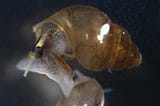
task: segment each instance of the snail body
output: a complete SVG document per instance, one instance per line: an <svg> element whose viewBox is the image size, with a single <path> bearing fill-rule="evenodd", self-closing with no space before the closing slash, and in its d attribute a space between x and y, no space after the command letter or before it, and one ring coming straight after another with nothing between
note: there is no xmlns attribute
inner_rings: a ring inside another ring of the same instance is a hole
<svg viewBox="0 0 160 106"><path fill-rule="evenodd" d="M63 94L67 97L69 96L72 89L74 85L73 76L73 74L69 72L73 72L68 70L71 70L70 67L66 66L66 64L55 55L52 55L50 54L42 58L37 58L33 59L29 58L28 57L23 59L19 62L18 63L16 67L21 70L27 71L28 73L28 71L36 73L45 75L50 79L54 81L59 85L62 90Z"/></svg>
<svg viewBox="0 0 160 106"><path fill-rule="evenodd" d="M93 71L99 71L103 70L107 68L114 70L119 70L128 69L139 66L141 64L142 58L141 54L138 48L132 40L130 35L126 29L121 26L116 24L112 22L108 16L99 10L95 8L90 6L78 5L74 5L65 8L55 13L33 27L33 31L36 36L36 42L32 51L27 58L23 59L17 64L17 68L21 70L25 70L25 77L28 71L46 75L49 78L58 83L62 90L64 94L64 96L56 106L64 106L65 103L66 106L75 105L86 105L83 103L84 101L90 106L103 106L104 102L104 93L101 88L99 84L94 80L88 77L78 81L80 82L76 84L74 81L74 71L72 71L72 67L69 66L66 61L67 59L71 60L76 59L79 63L82 66L86 69ZM74 101L72 101L75 96L79 95L79 89L83 89L80 93L80 98L78 98ZM95 100L90 100L91 96L96 96ZM83 99L84 96L87 99ZM90 93L87 95L85 94Z"/></svg>
<svg viewBox="0 0 160 106"><path fill-rule="evenodd" d="M130 35L127 30L120 26L111 22L110 18L105 14L99 10L95 8L90 6L78 5L74 5L69 7L68 7L61 10L55 13L51 16L46 19L33 27L38 42L42 42L44 43L40 46L42 47L46 42L53 42L53 38L52 36L52 40L48 41L46 40L46 36L43 40L42 38L48 33L55 32L61 32L64 38L61 42L65 46L57 47L58 43L53 45L54 44L49 44L48 48L60 48L59 52L51 50L50 52L54 52L53 53L57 52L57 54L67 56L71 59L77 59L78 62L85 68L89 70L96 71L100 71L105 69L108 68L115 70L120 70L134 67L138 66L141 62L142 58L138 48L137 47L133 42L131 39ZM52 33L53 36L56 35ZM41 35L42 37L41 39L40 37Z"/></svg>

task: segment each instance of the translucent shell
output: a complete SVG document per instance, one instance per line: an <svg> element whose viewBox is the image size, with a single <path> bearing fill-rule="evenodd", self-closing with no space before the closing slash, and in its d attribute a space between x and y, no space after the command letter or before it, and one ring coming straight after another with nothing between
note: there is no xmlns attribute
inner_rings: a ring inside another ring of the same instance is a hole
<svg viewBox="0 0 160 106"><path fill-rule="evenodd" d="M123 28L123 27L116 24L112 24L110 32L110 36L108 37L109 41L108 39L110 46L111 44L110 53L110 57L107 62L106 66L110 68L111 69L116 70L120 70L128 68L132 68L137 66L141 64L142 59L141 52L140 54L139 50L134 43L135 42L132 42L130 35L127 30Z"/></svg>
<svg viewBox="0 0 160 106"><path fill-rule="evenodd" d="M119 70L123 69L130 68L137 66L141 63L142 58L138 48L136 46L132 41L129 33L122 27L116 24L112 23L108 16L99 10L95 8L90 6L78 5L75 5L68 7L61 10L55 13L51 16L35 26L33 28L36 35L37 39L45 32L49 31L49 29L55 28L55 26L59 28L63 33L66 37L67 41L67 43L65 43L66 47L66 52L69 48L70 52L69 56L71 59L76 58L79 63L85 68L89 70L96 71L100 71L106 69L104 68L109 68L115 70ZM47 28L44 28L47 30L45 30L41 28L47 24L45 23L50 23L54 25L52 25ZM61 53L61 55L65 55L65 53Z"/></svg>
<svg viewBox="0 0 160 106"><path fill-rule="evenodd" d="M75 85L70 94L68 97L61 97L56 106L104 106L104 94L103 90L96 80L92 79L88 77L83 77L79 79L77 84Z"/></svg>

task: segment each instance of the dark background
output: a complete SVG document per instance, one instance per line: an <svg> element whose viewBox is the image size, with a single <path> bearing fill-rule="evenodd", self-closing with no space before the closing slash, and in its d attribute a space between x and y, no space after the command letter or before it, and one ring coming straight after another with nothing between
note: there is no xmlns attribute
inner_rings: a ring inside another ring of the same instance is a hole
<svg viewBox="0 0 160 106"><path fill-rule="evenodd" d="M159 88L160 54L160 11L160 5L158 0L57 0L59 1L53 0L7 0L3 1L1 0L0 5L0 106L54 106L56 101L61 94L61 92L57 86L57 85L44 76L38 75L30 72L27 78L23 78L23 73L15 68L16 63L23 57L25 56L32 47L34 43L35 39L34 35L32 31L32 26L41 21L52 14L56 11L67 6L74 4L85 4L90 5L96 7L105 13L110 17L112 21L121 25L125 27L131 34L132 39L137 45L142 53L143 59L142 65L140 67L130 70L125 70L121 72L113 72L112 74L107 71L104 71L99 73L84 71L85 74L97 79L103 88L112 88L113 92L105 94L106 100L105 106L158 106L159 102L159 96L158 92L160 87ZM58 91L53 92L55 88ZM50 94L50 96L45 96Z"/></svg>

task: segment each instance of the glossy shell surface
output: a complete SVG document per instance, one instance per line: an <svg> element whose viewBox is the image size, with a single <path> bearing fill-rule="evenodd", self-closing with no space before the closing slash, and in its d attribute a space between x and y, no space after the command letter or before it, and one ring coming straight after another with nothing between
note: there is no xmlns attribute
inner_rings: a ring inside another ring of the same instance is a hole
<svg viewBox="0 0 160 106"><path fill-rule="evenodd" d="M76 58L79 63L85 68L89 70L96 71L100 71L105 69L108 68L115 70L120 70L135 67L139 65L141 63L142 57L137 47L132 41L130 35L127 31L127 30L120 26L111 22L110 18L105 14L99 10L95 8L90 6L78 5L74 5L65 8L55 13L54 14L35 26L34 29L37 39L39 38L39 37L42 33L42 26L43 26L47 23L51 23L57 26L63 32L66 37L68 43L67 44L67 49L69 48L71 51L70 57L75 58ZM106 25L106 29L102 29Z"/></svg>

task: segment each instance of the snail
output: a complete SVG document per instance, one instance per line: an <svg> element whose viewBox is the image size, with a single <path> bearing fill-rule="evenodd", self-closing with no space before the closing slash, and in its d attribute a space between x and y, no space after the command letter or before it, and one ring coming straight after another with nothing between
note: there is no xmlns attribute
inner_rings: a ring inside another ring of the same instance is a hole
<svg viewBox="0 0 160 106"><path fill-rule="evenodd" d="M44 20L33 27L33 31L36 36L36 43L33 51L34 51L36 55L45 55L40 52L47 48L49 52L59 55L60 58L65 61L65 59L71 60L76 59L81 66L88 70L95 71L100 71L108 68L112 70L119 70L128 69L139 66L141 64L142 58L141 54L138 48L132 40L130 35L126 29L121 26L111 22L110 18L105 14L99 10L93 7L84 5L73 5L60 10Z"/></svg>
<svg viewBox="0 0 160 106"><path fill-rule="evenodd" d="M112 70L121 70L129 68L135 67L141 64L142 58L141 54L138 48L131 39L130 35L126 29L112 22L108 16L99 10L93 7L84 5L73 5L60 10L49 17L43 21L37 24L33 27L33 31L36 36L36 42L33 49L29 54L29 57L20 61L16 66L21 70L25 70L24 76L26 76L28 71L36 72L38 73L47 75L50 78L56 81L61 87L67 97L73 86L72 78L74 77L74 72L72 71L72 67L68 65L66 61L76 59L80 65L89 70L94 71L100 71L108 68ZM65 82L63 82L64 80L69 80ZM70 83L67 86L68 81Z"/></svg>
<svg viewBox="0 0 160 106"><path fill-rule="evenodd" d="M57 103L57 105L55 106L104 106L104 91L100 85L96 80L86 76L82 75L83 76L78 77L75 82L75 84L68 97L62 96ZM78 72L77 69L76 71Z"/></svg>

